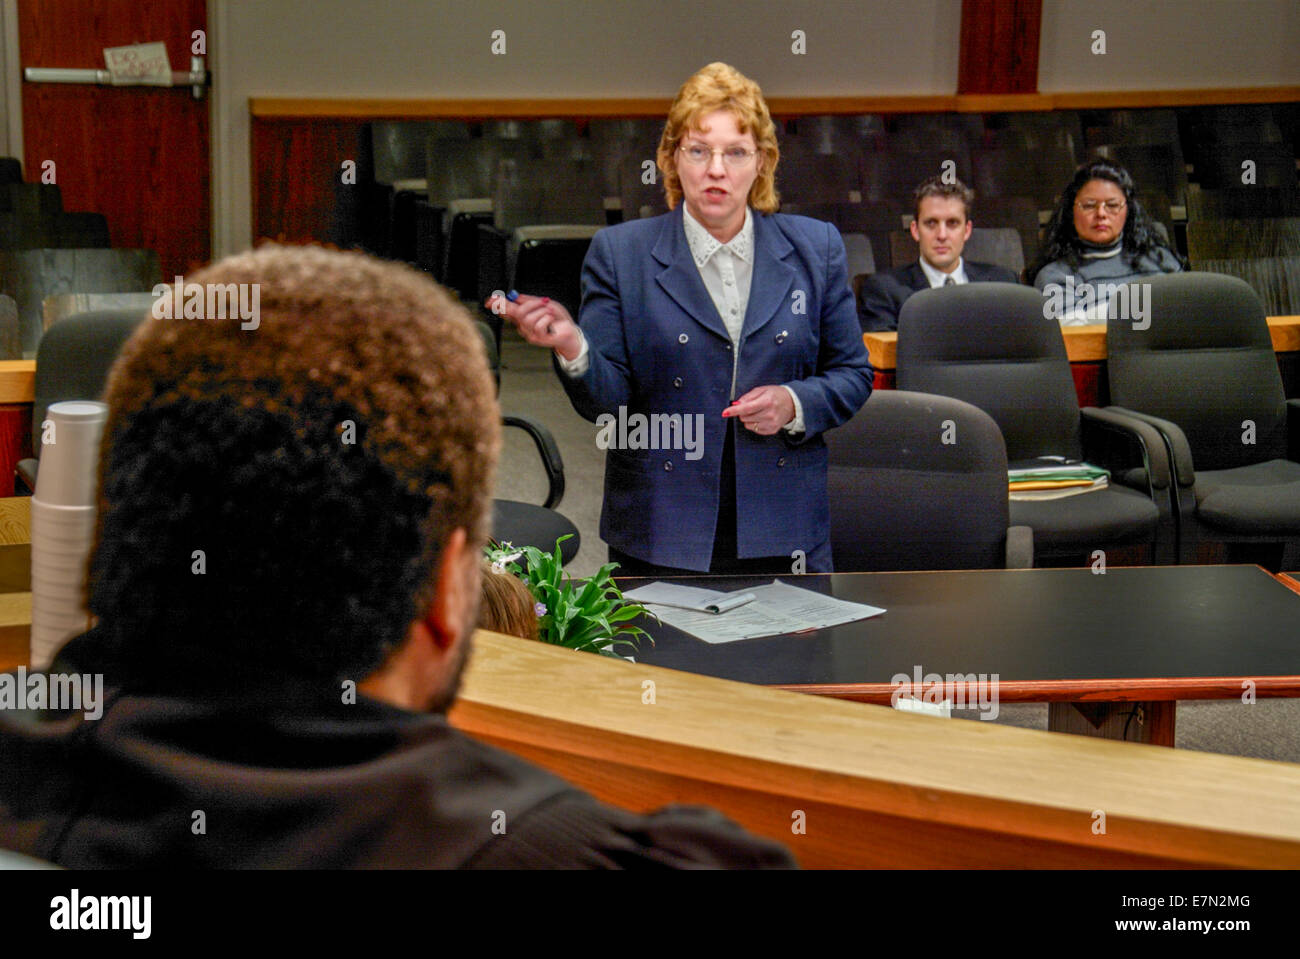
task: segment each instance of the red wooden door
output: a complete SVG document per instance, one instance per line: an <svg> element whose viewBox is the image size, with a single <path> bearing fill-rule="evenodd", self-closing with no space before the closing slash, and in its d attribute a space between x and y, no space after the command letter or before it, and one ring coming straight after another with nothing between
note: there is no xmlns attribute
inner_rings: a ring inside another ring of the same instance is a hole
<svg viewBox="0 0 1300 959"><path fill-rule="evenodd" d="M23 82L24 179L37 183L47 160L53 160L55 181L60 186L65 210L99 212L106 216L113 247L150 248L158 253L164 279L186 273L210 259L209 99L194 99L190 87L120 87ZM172 70L189 71L191 52L199 38L207 49L206 0L18 0L20 54L22 67L105 68L103 48L158 41L165 42Z"/></svg>

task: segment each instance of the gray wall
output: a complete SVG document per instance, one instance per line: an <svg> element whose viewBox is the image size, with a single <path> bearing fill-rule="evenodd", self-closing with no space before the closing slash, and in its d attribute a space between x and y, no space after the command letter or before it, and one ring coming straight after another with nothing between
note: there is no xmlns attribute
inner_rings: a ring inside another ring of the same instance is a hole
<svg viewBox="0 0 1300 959"><path fill-rule="evenodd" d="M642 0L372 0L210 0L211 68L214 74L213 135L214 254L225 254L248 246L251 233L248 98L256 96L353 97L671 97L685 77L709 60L726 60L759 81L768 95L943 95L956 91L961 0L701 0L657 2ZM1300 84L1300 4L1293 0L1044 0L1039 84L1042 92ZM1106 56L1089 54L1092 29L1107 30ZM491 32L506 31L506 55L490 53ZM791 33L806 32L807 54L791 53Z"/></svg>
<svg viewBox="0 0 1300 959"><path fill-rule="evenodd" d="M1109 90L1187 89L1300 84L1300 3L1295 0L1044 0L1039 65L1039 92ZM1105 31L1106 54L1091 53L1093 30Z"/></svg>

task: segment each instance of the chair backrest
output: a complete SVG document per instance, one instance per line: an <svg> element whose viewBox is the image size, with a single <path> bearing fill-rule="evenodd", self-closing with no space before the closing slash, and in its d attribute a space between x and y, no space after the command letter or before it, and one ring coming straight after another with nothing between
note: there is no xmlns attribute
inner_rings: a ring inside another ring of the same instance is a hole
<svg viewBox="0 0 1300 959"><path fill-rule="evenodd" d="M1097 152L1120 164L1129 172L1140 191L1159 193L1169 198L1173 206L1185 206L1188 189L1188 180L1185 161L1180 146L1176 140L1169 144L1157 146L1117 144Z"/></svg>
<svg viewBox="0 0 1300 959"><path fill-rule="evenodd" d="M848 233L842 235L846 250L847 264L847 273L850 278L860 275L876 273L876 268L871 241L866 235L859 233Z"/></svg>
<svg viewBox="0 0 1300 959"><path fill-rule="evenodd" d="M859 202L861 198L860 179L860 158L856 152L833 155L793 153L788 156L783 155L778 162L776 182L782 201L792 203L822 203L829 204Z"/></svg>
<svg viewBox="0 0 1300 959"><path fill-rule="evenodd" d="M1210 188L1228 188L1244 186L1296 189L1297 175L1294 152L1291 145L1282 143L1217 143L1211 148L1203 148L1194 158L1195 170L1203 186Z"/></svg>
<svg viewBox="0 0 1300 959"><path fill-rule="evenodd" d="M1290 316L1300 314L1300 256L1280 257L1254 257L1227 259L1206 259L1192 265L1197 272L1227 275L1244 279L1259 297L1268 316Z"/></svg>
<svg viewBox="0 0 1300 959"><path fill-rule="evenodd" d="M510 231L522 226L549 224L576 224L605 225L606 221L599 171L594 164L565 160L532 160L506 159L499 164L494 197L494 218L497 229Z"/></svg>
<svg viewBox="0 0 1300 959"><path fill-rule="evenodd" d="M1023 262L1033 262L1037 256L1039 248L1039 221L1036 201L1030 196L990 197L979 196L975 203L972 217L976 229L1000 227L1014 229L1020 237Z"/></svg>
<svg viewBox="0 0 1300 959"><path fill-rule="evenodd" d="M122 346L148 312L130 308L77 314L55 323L42 338L36 357L33 412L33 435L39 437L49 404L67 400L98 400L103 393L109 371Z"/></svg>
<svg viewBox="0 0 1300 959"><path fill-rule="evenodd" d="M863 199L874 202L900 202L909 206L915 187L923 180L949 171L963 182L972 183L970 151L963 146L961 150L947 151L866 153L862 160L861 190Z"/></svg>
<svg viewBox="0 0 1300 959"><path fill-rule="evenodd" d="M624 158L620 166L619 177L623 220L629 220L659 215L668 211L660 170L655 167L653 155L643 157L633 154Z"/></svg>
<svg viewBox="0 0 1300 959"><path fill-rule="evenodd" d="M103 214L90 212L66 212L59 215L55 220L56 241L59 248L110 248L111 242L107 219Z"/></svg>
<svg viewBox="0 0 1300 959"><path fill-rule="evenodd" d="M500 139L452 139L432 138L427 145L426 175L429 203L436 207L445 208L454 200L489 198L493 196L497 167L503 158L527 159L530 155L530 146L522 140Z"/></svg>
<svg viewBox="0 0 1300 959"><path fill-rule="evenodd" d="M950 396L978 406L996 421L1004 436L1008 458L1014 462L1053 454L1076 458L1081 455L1080 424L1077 395L1058 320L1048 316L1043 295L1033 288L1010 283L976 283L917 292L907 299L900 313L897 347L898 388Z"/></svg>
<svg viewBox="0 0 1300 959"><path fill-rule="evenodd" d="M837 571L997 568L1005 566L1005 544L1009 520L1006 449L995 421L973 405L949 397L904 391L880 390L845 424L826 433L833 561Z"/></svg>
<svg viewBox="0 0 1300 959"><path fill-rule="evenodd" d="M1110 396L1113 404L1174 421L1186 433L1196 469L1224 469L1286 456L1286 404L1278 365L1261 301L1247 283L1234 277L1192 272L1154 276L1136 285L1148 288L1149 327L1134 330L1132 323L1110 323L1107 331Z"/></svg>
<svg viewBox="0 0 1300 959"><path fill-rule="evenodd" d="M0 252L0 289L13 296L18 306L23 351L29 355L34 354L43 329L42 305L46 296L61 293L108 293L151 291L162 279L157 254L150 250L132 249L41 249Z"/></svg>
<svg viewBox="0 0 1300 959"><path fill-rule="evenodd" d="M1019 277L1025 267L1025 256L1018 231L1012 228L1002 227L975 227L963 250L963 256L971 260L990 263L1006 267Z"/></svg>
<svg viewBox="0 0 1300 959"><path fill-rule="evenodd" d="M155 301L154 293L137 292L133 293L64 293L47 296L42 303L43 326L45 330L57 322L79 314L108 311L132 311L142 314L150 312Z"/></svg>
<svg viewBox="0 0 1300 959"><path fill-rule="evenodd" d="M1252 258L1259 257L1300 256L1300 217L1281 218L1209 219L1189 222L1187 228L1188 257L1194 265L1203 260Z"/></svg>
<svg viewBox="0 0 1300 959"><path fill-rule="evenodd" d="M453 121L375 121L370 126L375 182L390 185L400 180L425 177L429 143L431 139L468 139L469 131L466 123Z"/></svg>
<svg viewBox="0 0 1300 959"><path fill-rule="evenodd" d="M1188 220L1214 219L1288 217L1300 215L1300 189L1293 187L1240 186L1209 190L1203 189L1188 194Z"/></svg>
<svg viewBox="0 0 1300 959"><path fill-rule="evenodd" d="M22 359L22 354L17 305L13 298L7 295L0 294L0 359Z"/></svg>

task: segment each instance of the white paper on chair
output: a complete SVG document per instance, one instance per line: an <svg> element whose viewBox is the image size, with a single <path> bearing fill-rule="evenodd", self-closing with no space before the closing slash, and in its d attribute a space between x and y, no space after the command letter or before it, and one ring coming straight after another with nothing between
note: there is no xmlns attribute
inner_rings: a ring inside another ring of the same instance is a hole
<svg viewBox="0 0 1300 959"><path fill-rule="evenodd" d="M716 644L830 627L879 615L885 612L883 608L842 600L775 580L771 584L739 591L731 594L658 582L624 593L625 597L645 605L665 623L712 644ZM722 613L705 612L665 604L664 600L711 602L746 593L754 595L754 599Z"/></svg>

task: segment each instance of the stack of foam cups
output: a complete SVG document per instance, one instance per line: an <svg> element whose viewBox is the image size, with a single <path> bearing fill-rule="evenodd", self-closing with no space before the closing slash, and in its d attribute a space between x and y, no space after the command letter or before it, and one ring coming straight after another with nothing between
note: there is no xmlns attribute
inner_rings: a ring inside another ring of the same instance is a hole
<svg viewBox="0 0 1300 959"><path fill-rule="evenodd" d="M71 401L52 404L42 425L40 455L36 489L31 502L32 607L31 668L45 669L66 639L84 632L90 624L86 604L87 563L95 529L98 459L107 406L99 402Z"/></svg>

